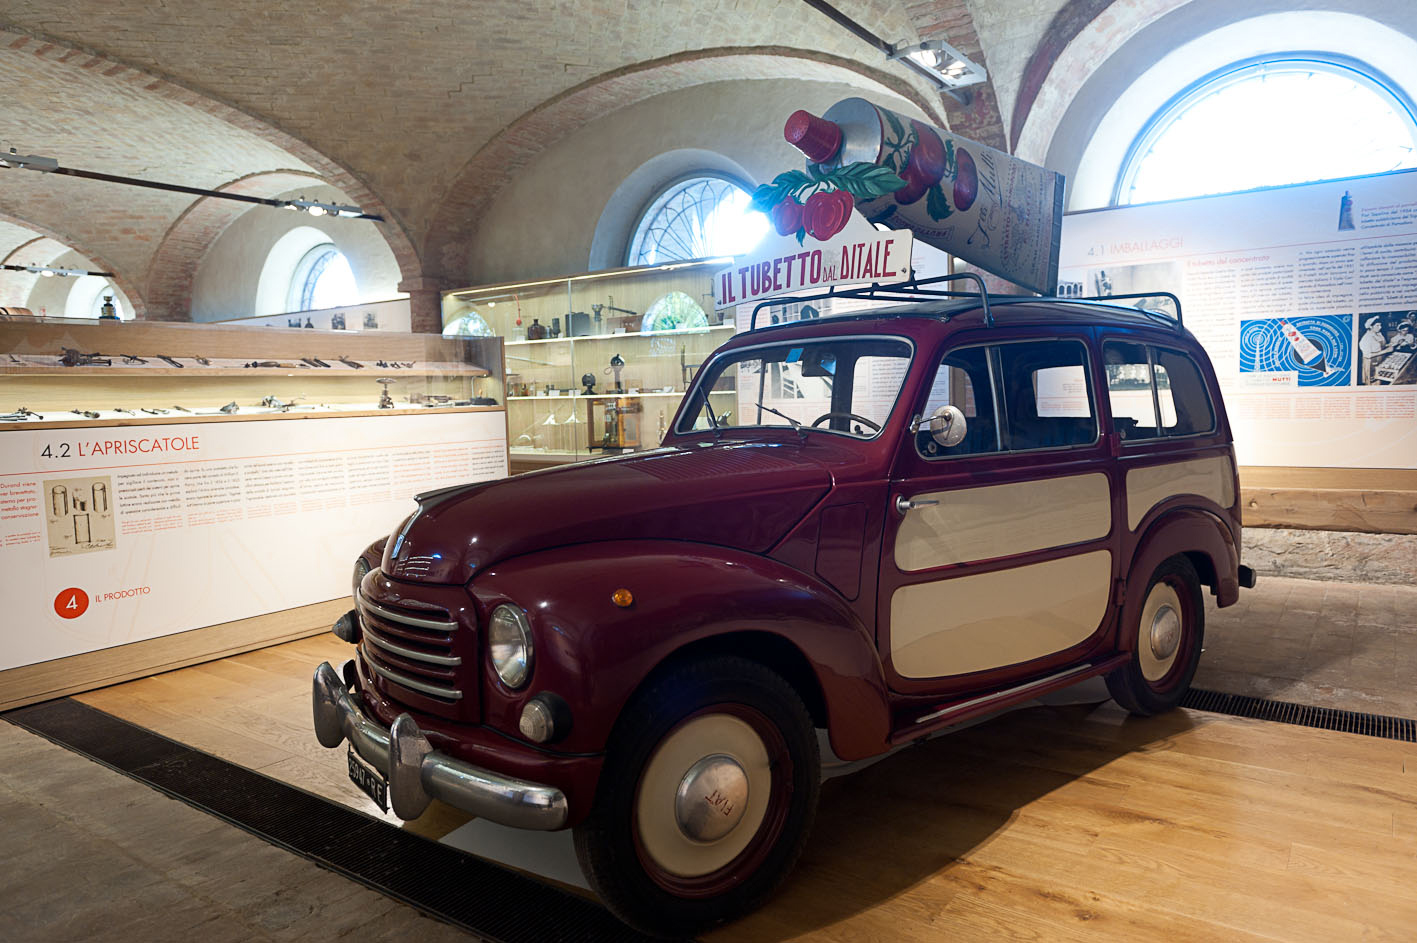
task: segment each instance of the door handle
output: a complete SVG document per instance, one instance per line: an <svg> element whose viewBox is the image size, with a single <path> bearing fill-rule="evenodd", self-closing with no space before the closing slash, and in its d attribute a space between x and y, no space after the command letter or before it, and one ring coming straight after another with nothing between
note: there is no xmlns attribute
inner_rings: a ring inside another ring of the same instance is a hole
<svg viewBox="0 0 1417 943"><path fill-rule="evenodd" d="M912 499L900 494L896 499L895 506L897 512L903 515L911 510L931 506L936 506L940 504L939 500L930 499L920 500Z"/></svg>

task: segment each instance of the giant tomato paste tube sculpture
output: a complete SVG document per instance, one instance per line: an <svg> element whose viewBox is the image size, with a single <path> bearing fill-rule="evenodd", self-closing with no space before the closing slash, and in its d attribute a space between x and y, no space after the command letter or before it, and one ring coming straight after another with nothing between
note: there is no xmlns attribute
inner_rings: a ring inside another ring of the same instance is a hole
<svg viewBox="0 0 1417 943"><path fill-rule="evenodd" d="M788 117L783 136L807 157L809 174L822 175L859 163L886 167L905 184L884 196L856 196L854 203L869 220L899 229L910 229L921 240L1028 289L1051 294L1056 287L1058 236L1060 232L1064 179L1059 174L855 97L837 102L820 117L801 110ZM817 219L808 206L804 222ZM819 211L825 218L825 203Z"/></svg>

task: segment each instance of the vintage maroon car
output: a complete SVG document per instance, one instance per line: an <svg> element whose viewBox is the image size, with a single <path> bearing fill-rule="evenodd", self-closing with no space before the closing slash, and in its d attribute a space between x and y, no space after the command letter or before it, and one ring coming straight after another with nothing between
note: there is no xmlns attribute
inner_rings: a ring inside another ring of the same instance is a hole
<svg viewBox="0 0 1417 943"><path fill-rule="evenodd" d="M1115 304L955 298L757 329L735 336L704 364L660 449L420 495L418 511L356 568L356 607L335 628L358 652L340 676L326 663L314 677L315 729L328 748L350 740L350 775L405 819L419 816L433 797L493 821L529 829L573 829L581 866L606 904L626 921L654 933L689 932L755 907L781 882L799 855L816 808L821 763L814 728L824 729L836 757L856 761L1099 674L1125 708L1144 715L1173 708L1189 686L1202 649L1204 585L1226 607L1254 577L1241 563L1237 475L1229 427L1209 359L1177 320ZM736 378L738 415L715 415L707 392Z"/></svg>

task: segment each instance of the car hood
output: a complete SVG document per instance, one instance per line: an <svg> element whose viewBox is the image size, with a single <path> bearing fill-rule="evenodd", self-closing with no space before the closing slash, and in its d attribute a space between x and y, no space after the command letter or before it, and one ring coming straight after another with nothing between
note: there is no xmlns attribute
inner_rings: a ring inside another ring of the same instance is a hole
<svg viewBox="0 0 1417 943"><path fill-rule="evenodd" d="M382 566L395 579L460 585L489 564L532 551L592 541L626 539L670 539L715 544L761 554L778 542L829 490L832 479L825 463L807 455L797 443L725 442L673 447L609 458L421 495L419 511L389 540Z"/></svg>

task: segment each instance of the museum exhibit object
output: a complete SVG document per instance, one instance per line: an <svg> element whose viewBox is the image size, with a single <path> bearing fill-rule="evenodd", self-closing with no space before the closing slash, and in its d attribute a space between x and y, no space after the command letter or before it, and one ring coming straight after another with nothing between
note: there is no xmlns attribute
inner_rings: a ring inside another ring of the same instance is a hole
<svg viewBox="0 0 1417 943"><path fill-rule="evenodd" d="M204 325L17 317L0 322L0 446L6 473L0 534L15 589L8 602L15 627L59 620L63 630L12 632L0 648L0 706L111 682L117 676L293 637L343 593L344 567L325 560L364 545L370 525L388 526L406 514L410 495L433 487L506 475L501 339ZM91 593L96 604L71 621L54 600L69 588ZM397 380L366 368L381 358L402 363ZM223 547L223 566L204 566L213 547ZM118 595L136 583L145 604ZM284 528L280 541L270 541L271 527Z"/></svg>
<svg viewBox="0 0 1417 943"><path fill-rule="evenodd" d="M722 260L595 272L573 277L461 289L443 294L444 330L456 330L460 323L473 322L506 340L509 445L513 472L589 459L604 452L654 448L693 377L686 364L698 365L736 329L730 315L726 320L713 311L710 277ZM727 410L734 400L734 377L723 377L713 395Z"/></svg>
<svg viewBox="0 0 1417 943"><path fill-rule="evenodd" d="M333 630L357 649L340 670L324 662L313 677L314 730L326 748L346 743L350 778L404 820L419 817L434 798L501 825L543 830L572 829L582 871L615 914L648 933L690 934L759 905L800 855L817 804L820 758L815 728L825 728L835 757L857 761L1096 676L1125 708L1143 716L1172 709L1188 689L1204 643L1204 591L1228 607L1255 576L1240 560L1240 504L1229 422L1210 361L1179 317L1120 303L996 296L942 289L972 275L834 294L901 305L752 327L709 353L654 450L420 495L418 511L354 562L354 605ZM579 372L541 341L516 348L567 386ZM628 337L615 336L593 359L630 347ZM580 431L610 437L609 418Z"/></svg>

